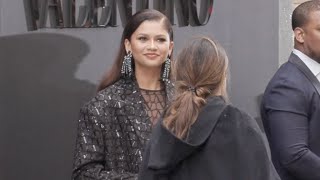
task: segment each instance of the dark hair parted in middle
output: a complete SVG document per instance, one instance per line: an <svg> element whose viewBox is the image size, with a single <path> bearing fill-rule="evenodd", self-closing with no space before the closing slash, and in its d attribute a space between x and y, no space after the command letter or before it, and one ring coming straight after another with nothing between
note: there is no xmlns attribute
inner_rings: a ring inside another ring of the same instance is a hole
<svg viewBox="0 0 320 180"><path fill-rule="evenodd" d="M185 138L187 135L191 125L195 122L201 109L206 103L206 98L210 96L223 96L227 101L226 83L228 71L228 59L224 49L216 42L206 37L200 37L192 40L179 54L175 62L174 67L175 91L176 89L175 99L169 107L165 114L163 123L165 127L175 134L179 138Z"/></svg>

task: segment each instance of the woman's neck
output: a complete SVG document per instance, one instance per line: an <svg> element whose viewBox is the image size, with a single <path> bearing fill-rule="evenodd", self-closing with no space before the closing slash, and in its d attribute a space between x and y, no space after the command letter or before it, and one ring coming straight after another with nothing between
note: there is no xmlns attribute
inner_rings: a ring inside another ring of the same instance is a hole
<svg viewBox="0 0 320 180"><path fill-rule="evenodd" d="M161 85L160 76L161 69L157 68L159 69L144 68L146 69L136 69L135 76L139 86L139 88L143 89L152 90L159 90L161 89Z"/></svg>

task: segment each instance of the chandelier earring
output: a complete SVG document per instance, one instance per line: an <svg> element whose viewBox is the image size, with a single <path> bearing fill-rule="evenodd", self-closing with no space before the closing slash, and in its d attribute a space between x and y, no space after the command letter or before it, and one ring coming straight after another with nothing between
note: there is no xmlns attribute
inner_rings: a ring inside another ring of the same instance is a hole
<svg viewBox="0 0 320 180"><path fill-rule="evenodd" d="M130 51L128 51L127 55L124 56L124 59L122 64L121 73L122 77L124 77L128 78L132 77L132 52Z"/></svg>
<svg viewBox="0 0 320 180"><path fill-rule="evenodd" d="M164 64L164 68L162 76L162 80L165 81L169 81L169 78L171 66L171 61L169 57L168 56Z"/></svg>

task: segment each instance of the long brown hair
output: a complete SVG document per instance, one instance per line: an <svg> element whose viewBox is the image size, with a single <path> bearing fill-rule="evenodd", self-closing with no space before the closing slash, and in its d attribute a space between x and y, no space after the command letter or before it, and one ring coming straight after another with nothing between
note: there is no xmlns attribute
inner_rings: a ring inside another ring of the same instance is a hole
<svg viewBox="0 0 320 180"><path fill-rule="evenodd" d="M165 15L160 12L156 10L150 9L145 9L140 11L133 15L124 28L120 44L119 50L113 65L109 71L105 74L100 83L98 87L98 91L99 91L107 87L115 82L120 79L121 75L121 69L123 61L123 59L126 54L125 46L124 43L125 39L126 39L130 40L132 35L141 24L145 21L161 21L166 29L167 29L170 39L170 41L173 41L173 33L172 26L170 22Z"/></svg>
<svg viewBox="0 0 320 180"><path fill-rule="evenodd" d="M216 42L206 37L200 37L192 40L179 54L174 65L175 89L176 91L175 98L165 113L163 122L164 126L177 136L179 138L186 138L187 135L191 126L196 120L202 107L206 104L206 98L210 96L219 95L223 96L227 100L226 84L228 68L228 59L224 49Z"/></svg>

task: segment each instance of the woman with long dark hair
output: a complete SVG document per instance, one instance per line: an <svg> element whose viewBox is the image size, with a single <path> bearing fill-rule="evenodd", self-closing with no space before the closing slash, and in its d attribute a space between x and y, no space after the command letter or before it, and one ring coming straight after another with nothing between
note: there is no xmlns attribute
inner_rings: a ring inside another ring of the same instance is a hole
<svg viewBox="0 0 320 180"><path fill-rule="evenodd" d="M171 25L166 16L155 10L147 9L136 13L129 21L124 29L120 44L120 48L113 66L102 80L100 85L98 94L82 108L79 121L73 175L73 179L78 180L135 179L137 175L142 158L142 152L151 132L152 126L161 115L169 100L172 94L172 85L170 81L171 56L173 48L173 34Z"/></svg>
<svg viewBox="0 0 320 180"><path fill-rule="evenodd" d="M158 122L153 131L150 142L148 143L139 176L139 180L197 180L272 180L279 179L270 160L267 143L259 127L254 119L244 112L229 104L227 94L228 59L224 50L218 43L206 37L194 38L179 54L175 62L174 68L175 92L174 99L164 114L163 119Z"/></svg>

